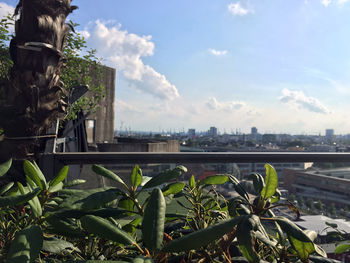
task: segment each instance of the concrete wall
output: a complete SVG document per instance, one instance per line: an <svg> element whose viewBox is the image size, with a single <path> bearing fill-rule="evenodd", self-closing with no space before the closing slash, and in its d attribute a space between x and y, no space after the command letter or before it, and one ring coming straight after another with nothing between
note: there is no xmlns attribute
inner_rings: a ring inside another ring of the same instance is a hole
<svg viewBox="0 0 350 263"><path fill-rule="evenodd" d="M105 88L106 96L102 99L96 112L90 115L87 119L95 119L95 127L94 131L95 139L95 143L109 142L109 143L113 142L114 136L114 117L115 119L114 106L116 73L116 69L108 67L103 65L103 73L102 82Z"/></svg>
<svg viewBox="0 0 350 263"><path fill-rule="evenodd" d="M129 142L117 143L106 143L98 144L98 147L99 151L104 152L179 152L180 150L180 146L178 141L176 140L168 140L170 141L160 142L133 142L127 143Z"/></svg>

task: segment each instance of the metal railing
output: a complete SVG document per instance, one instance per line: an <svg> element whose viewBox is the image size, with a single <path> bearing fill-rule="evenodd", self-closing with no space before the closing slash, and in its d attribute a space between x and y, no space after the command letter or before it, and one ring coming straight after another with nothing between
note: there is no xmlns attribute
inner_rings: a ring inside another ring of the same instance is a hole
<svg viewBox="0 0 350 263"><path fill-rule="evenodd" d="M45 157L55 162L59 162L65 164L128 164L175 163L179 164L184 163L258 163L271 162L275 163L294 162L350 162L350 153L308 152L223 152L217 152L181 153L183 152L175 153L163 152L165 153L139 152L81 152L77 153L59 153L45 154Z"/></svg>

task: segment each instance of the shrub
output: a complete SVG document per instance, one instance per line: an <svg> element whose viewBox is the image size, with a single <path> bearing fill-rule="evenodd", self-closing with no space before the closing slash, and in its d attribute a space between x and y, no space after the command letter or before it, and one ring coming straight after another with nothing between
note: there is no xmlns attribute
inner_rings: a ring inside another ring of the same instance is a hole
<svg viewBox="0 0 350 263"><path fill-rule="evenodd" d="M69 167L63 167L56 177L48 182L35 162L24 161L24 170L27 181L26 185L10 183L0 190L1 223L0 228L0 261L9 263L20 262L253 262L329 262L324 251L313 242L317 234L311 231L304 231L287 219L273 215L272 208L285 205L298 212L296 208L290 204L279 204L280 193L277 188L277 175L272 165L266 164L266 178L256 173L248 175L258 196L251 198L237 178L229 174L221 174L208 177L197 181L193 175L187 183L176 181L187 169L181 165L151 178L143 176L141 169L136 165L130 175L130 184L126 184L117 174L98 165L92 167L93 171L120 184L120 188L109 187L86 190L69 189L69 187L82 182L78 180L64 183ZM226 183L232 184L238 195L227 201L214 187ZM11 166L11 160L0 166L0 176L4 175Z"/></svg>

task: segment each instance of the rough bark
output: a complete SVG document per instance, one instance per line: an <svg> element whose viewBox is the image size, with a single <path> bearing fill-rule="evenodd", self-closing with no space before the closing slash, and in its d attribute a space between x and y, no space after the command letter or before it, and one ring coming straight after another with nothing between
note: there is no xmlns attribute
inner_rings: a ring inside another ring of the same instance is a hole
<svg viewBox="0 0 350 263"><path fill-rule="evenodd" d="M57 119L65 110L65 103L61 99L64 90L59 78L60 73L65 61L62 51L64 47L65 37L70 28L66 23L66 18L76 7L71 5L71 0L21 0L17 6L15 12L19 17L15 24L15 37L11 40L10 47L11 58L14 63L10 73L10 79L5 85L5 95L6 101L5 105L0 105L0 127L4 129L5 134L0 144L0 159L17 158L27 158L28 154L32 153L40 140L39 136L45 135L53 120Z"/></svg>

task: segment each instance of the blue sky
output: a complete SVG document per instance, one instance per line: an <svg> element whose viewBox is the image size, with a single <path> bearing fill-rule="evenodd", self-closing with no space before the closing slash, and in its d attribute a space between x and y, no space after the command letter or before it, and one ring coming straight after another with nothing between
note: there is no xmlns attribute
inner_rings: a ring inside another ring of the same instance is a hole
<svg viewBox="0 0 350 263"><path fill-rule="evenodd" d="M72 3L80 7L69 18L80 24L79 30L86 38L89 46L97 49L104 63L117 69L116 100L116 129L122 125L135 130L179 130L191 128L206 130L211 126L216 126L223 132L239 129L243 132L249 132L252 126L256 126L260 132L276 132L322 134L326 128L334 128L336 133L350 133L350 121L348 115L350 108L350 28L350 1L344 0L226 0L217 1L207 0L182 0L172 1L150 0L76 0ZM16 4L17 0L0 1L0 16Z"/></svg>

